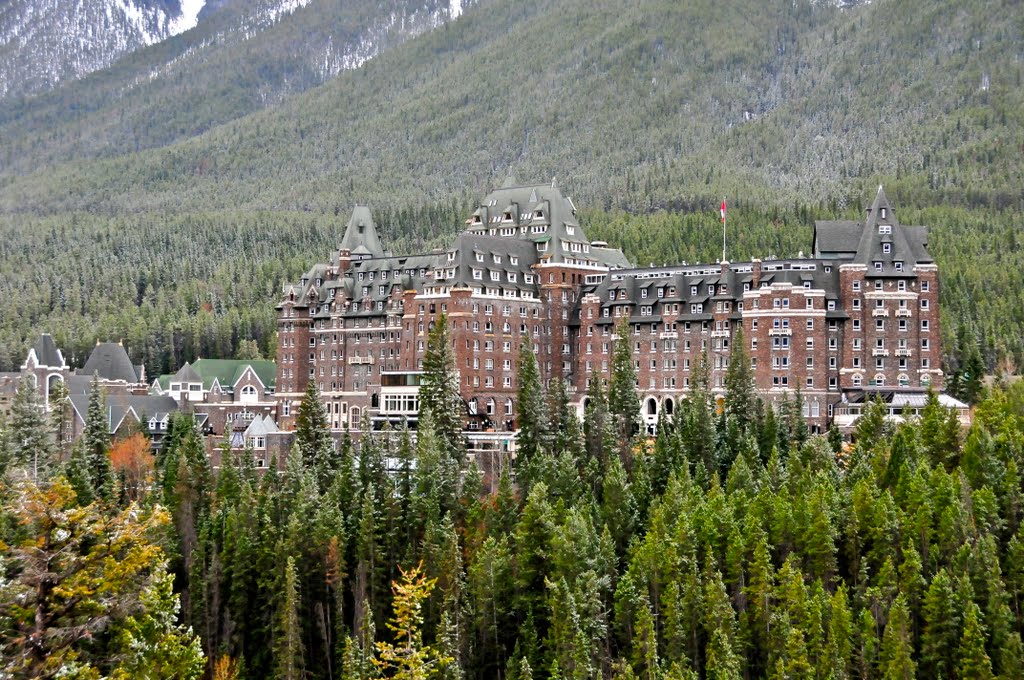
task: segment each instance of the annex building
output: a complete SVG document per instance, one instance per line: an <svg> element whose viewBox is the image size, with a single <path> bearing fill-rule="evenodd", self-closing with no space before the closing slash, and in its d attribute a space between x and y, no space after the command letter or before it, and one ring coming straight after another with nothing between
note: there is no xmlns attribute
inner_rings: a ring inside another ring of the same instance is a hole
<svg viewBox="0 0 1024 680"><path fill-rule="evenodd" d="M334 429L355 429L416 421L420 373L429 330L442 313L448 316L471 441L481 449L507 443L516 428L516 369L521 338L527 335L544 379L565 379L573 402L582 413L588 382L595 373L608 379L617 322L629 323L643 420L650 432L688 392L690 376L704 350L708 352L712 390L720 391L740 327L760 395L770 403L801 391L808 426L821 432L842 413L841 425L851 423L848 406L876 394L892 403L912 403L930 388L942 390L938 269L927 248L928 227L901 225L881 186L863 220L816 222L811 257L639 268L631 266L621 251L587 238L573 201L552 184L520 186L511 181L483 198L447 251L399 256L385 251L368 207L357 206L330 261L313 266L298 282L286 286L279 310L276 398L281 429L292 430L297 406L309 380L316 381Z"/></svg>

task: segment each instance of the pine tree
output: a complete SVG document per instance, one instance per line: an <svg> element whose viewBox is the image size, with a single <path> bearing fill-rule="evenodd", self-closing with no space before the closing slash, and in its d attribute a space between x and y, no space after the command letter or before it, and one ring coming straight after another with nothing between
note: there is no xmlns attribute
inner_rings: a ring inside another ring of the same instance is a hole
<svg viewBox="0 0 1024 680"><path fill-rule="evenodd" d="M297 410L295 422L295 444L301 452L304 463L315 471L321 492L326 490L336 472L337 463L334 444L330 432L326 410L320 399L316 381L310 380Z"/></svg>
<svg viewBox="0 0 1024 680"><path fill-rule="evenodd" d="M49 396L50 426L54 437L56 457L58 462L65 462L70 451L70 446L68 442L72 429L71 414L72 410L68 398L69 393L65 384L61 379L51 386Z"/></svg>
<svg viewBox="0 0 1024 680"><path fill-rule="evenodd" d="M715 456L715 442L716 438L712 398L710 390L708 357L706 350L697 361L691 374L691 389L684 402L684 419L680 435L681 443L688 459L696 472L698 466L702 467L708 479L717 466Z"/></svg>
<svg viewBox="0 0 1024 680"><path fill-rule="evenodd" d="M608 396L608 406L616 437L616 442L620 456L628 466L630 462L630 450L633 438L639 428L640 422L639 418L640 404L636 388L636 373L630 340L628 320L624 319L616 327L616 338L614 342Z"/></svg>
<svg viewBox="0 0 1024 680"><path fill-rule="evenodd" d="M283 600L278 615L275 650L274 650L277 667L276 677L282 680L298 680L305 676L304 648L299 608L300 608L299 581L294 558L288 555L285 568Z"/></svg>
<svg viewBox="0 0 1024 680"><path fill-rule="evenodd" d="M520 342L518 364L516 408L518 432L517 439L517 463L528 464L538 453L542 444L547 438L546 414L543 390L536 358L528 339L525 335Z"/></svg>
<svg viewBox="0 0 1024 680"><path fill-rule="evenodd" d="M46 419L43 407L40 401L33 376L26 376L19 383L11 405L11 414L9 422L9 437L13 452L13 465L23 471L24 475L35 481L40 481L48 477L53 442Z"/></svg>
<svg viewBox="0 0 1024 680"><path fill-rule="evenodd" d="M889 613L889 619L884 632L880 656L880 668L882 672L882 677L888 680L911 680L915 677L916 665L912 659L913 649L913 639L910 622L910 617L906 600L901 593L895 601Z"/></svg>
<svg viewBox="0 0 1024 680"><path fill-rule="evenodd" d="M955 654L959 638L959 617L951 583L946 571L942 568L933 578L925 595L922 614L923 624L921 639L920 669L924 677L952 677L955 667Z"/></svg>
<svg viewBox="0 0 1024 680"><path fill-rule="evenodd" d="M459 379L455 364L455 357L446 314L440 314L429 334L426 352L424 356L422 382L420 389L420 410L429 410L434 420L434 425L447 450L446 454L460 461L465 455L466 443L463 435L464 423L467 410L459 392Z"/></svg>
<svg viewBox="0 0 1024 680"><path fill-rule="evenodd" d="M100 386L98 378L95 374L90 385L89 401L82 439L85 456L95 496L99 498L110 498L114 484L112 467L109 456L110 436L105 394Z"/></svg>
<svg viewBox="0 0 1024 680"><path fill-rule="evenodd" d="M990 680L994 677L990 659L985 648L986 635L984 626L981 621L981 612L976 604L969 602L965 613L963 631L957 652L959 677L964 679L979 680Z"/></svg>
<svg viewBox="0 0 1024 680"><path fill-rule="evenodd" d="M756 410L757 396L755 390L754 378L746 345L743 329L739 326L731 344L731 354L724 382L725 388L725 412L730 415L735 422L741 435L745 436L752 432Z"/></svg>

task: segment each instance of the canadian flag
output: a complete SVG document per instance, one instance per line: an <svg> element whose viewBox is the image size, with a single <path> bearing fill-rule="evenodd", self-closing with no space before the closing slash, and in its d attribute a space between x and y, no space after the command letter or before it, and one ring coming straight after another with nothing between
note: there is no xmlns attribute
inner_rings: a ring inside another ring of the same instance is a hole
<svg viewBox="0 0 1024 680"><path fill-rule="evenodd" d="M723 223L726 221L727 207L725 199L723 199L720 209L721 219Z"/></svg>

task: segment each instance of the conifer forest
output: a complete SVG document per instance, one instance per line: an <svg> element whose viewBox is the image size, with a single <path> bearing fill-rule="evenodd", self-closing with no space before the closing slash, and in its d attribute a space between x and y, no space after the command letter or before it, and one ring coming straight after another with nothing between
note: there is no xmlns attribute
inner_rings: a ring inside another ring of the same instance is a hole
<svg viewBox="0 0 1024 680"><path fill-rule="evenodd" d="M1024 593L1024 492L1020 470L1024 453L1024 382L982 389L969 431L932 396L917 418L895 425L881 402L869 406L848 444L837 433L809 435L798 396L782 409L766 408L754 392L748 361L733 361L723 404L713 402L703 361L689 396L653 439L634 434L638 406L628 340L615 343L614 372L606 387L595 379L583 422L578 421L559 382L544 392L532 352L521 353L518 415L522 428L518 457L484 469L467 459L458 425L443 410L457 394L447 326L440 322L431 335L419 432L385 431L334 444L313 382L298 410L295 445L282 465L258 474L247 454L212 470L191 417L175 418L162 451L153 458L142 433L112 445L106 438L101 397L92 397L87 431L69 453L48 449L46 433L59 420L18 423L18 433L43 433L37 445L4 440L0 646L4 677L340 678L1020 678L1024 672L1022 597Z"/></svg>

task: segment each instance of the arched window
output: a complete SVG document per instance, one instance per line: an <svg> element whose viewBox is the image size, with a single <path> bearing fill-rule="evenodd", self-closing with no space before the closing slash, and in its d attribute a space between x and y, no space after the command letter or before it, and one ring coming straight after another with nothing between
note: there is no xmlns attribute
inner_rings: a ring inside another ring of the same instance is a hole
<svg viewBox="0 0 1024 680"><path fill-rule="evenodd" d="M514 410L513 404L513 400L509 397L505 402L505 415L512 415Z"/></svg>
<svg viewBox="0 0 1024 680"><path fill-rule="evenodd" d="M495 410L496 406L493 398L489 398L486 403L486 412L488 416L492 416L495 414Z"/></svg>
<svg viewBox="0 0 1024 680"><path fill-rule="evenodd" d="M879 373L874 376L874 383L877 387L885 384L885 377L883 373Z"/></svg>
<svg viewBox="0 0 1024 680"><path fill-rule="evenodd" d="M657 401L653 398L649 398L646 405L647 415L657 415Z"/></svg>
<svg viewBox="0 0 1024 680"><path fill-rule="evenodd" d="M350 418L350 428L355 429L359 427L361 415L361 409L358 407L352 407L349 412Z"/></svg>
<svg viewBox="0 0 1024 680"><path fill-rule="evenodd" d="M663 406L663 410L666 415L672 415L674 408L674 404L673 400L669 398L665 400Z"/></svg>
<svg viewBox="0 0 1024 680"><path fill-rule="evenodd" d="M862 376L858 374L855 374L852 378L852 384L857 387L861 386L862 382Z"/></svg>
<svg viewBox="0 0 1024 680"><path fill-rule="evenodd" d="M240 392L240 401L245 402L254 402L258 400L258 391L253 385L244 385Z"/></svg>

